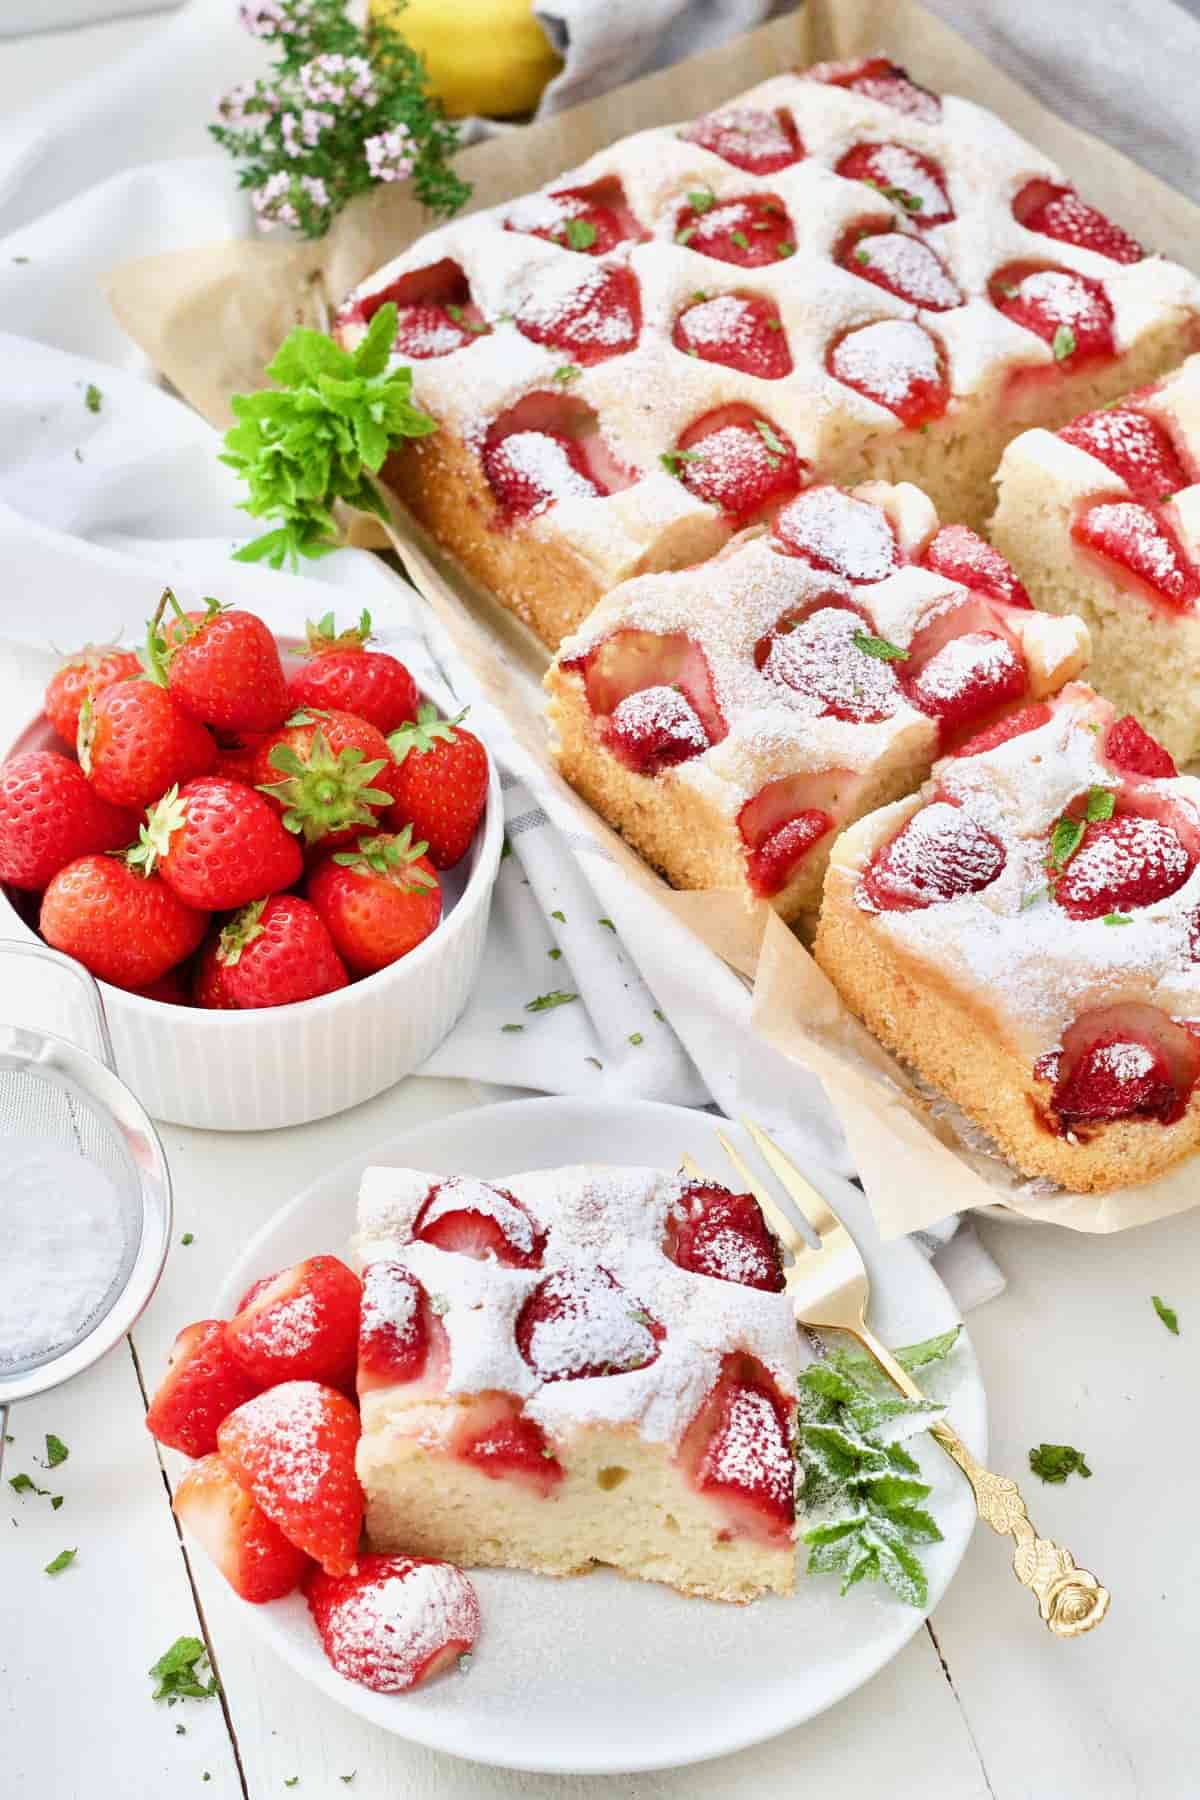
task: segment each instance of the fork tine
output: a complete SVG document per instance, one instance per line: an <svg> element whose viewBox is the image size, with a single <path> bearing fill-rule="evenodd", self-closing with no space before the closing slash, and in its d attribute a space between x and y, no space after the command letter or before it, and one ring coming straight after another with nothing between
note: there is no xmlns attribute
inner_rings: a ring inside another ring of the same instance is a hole
<svg viewBox="0 0 1200 1800"><path fill-rule="evenodd" d="M807 1221L822 1243L827 1243L831 1234L838 1232L848 1235L844 1224L822 1196L760 1127L743 1117L741 1123L801 1214Z"/></svg>
<svg viewBox="0 0 1200 1800"><path fill-rule="evenodd" d="M766 1220L786 1248L798 1259L807 1253L810 1247L802 1235L774 1200L767 1189L756 1179L740 1154L724 1133L717 1131L717 1139L732 1165L756 1200Z"/></svg>
<svg viewBox="0 0 1200 1800"><path fill-rule="evenodd" d="M712 1178L704 1171L690 1154L684 1153L680 1160L681 1170L693 1178L708 1184Z"/></svg>

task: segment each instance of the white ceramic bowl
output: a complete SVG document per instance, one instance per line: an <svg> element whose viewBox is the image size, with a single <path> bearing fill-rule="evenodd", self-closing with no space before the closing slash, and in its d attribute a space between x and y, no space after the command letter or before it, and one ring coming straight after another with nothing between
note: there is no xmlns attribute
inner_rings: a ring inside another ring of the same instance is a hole
<svg viewBox="0 0 1200 1800"><path fill-rule="evenodd" d="M465 1007L480 967L503 838L503 809L495 763L491 764L486 810L471 849L456 868L441 875L444 917L435 932L395 965L337 992L288 1006L230 1012L178 1006L149 1000L100 982L119 1073L153 1117L177 1124L213 1130L262 1130L300 1124L346 1110L384 1090L421 1066L443 1040ZM0 885L0 937L35 937L36 903ZM17 736L0 761L25 750L64 747L41 714Z"/></svg>

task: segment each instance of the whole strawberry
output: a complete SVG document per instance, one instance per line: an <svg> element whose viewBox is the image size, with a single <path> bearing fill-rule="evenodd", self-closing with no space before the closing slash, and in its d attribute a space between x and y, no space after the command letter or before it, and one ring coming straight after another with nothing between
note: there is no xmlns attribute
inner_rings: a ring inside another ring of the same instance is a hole
<svg viewBox="0 0 1200 1800"><path fill-rule="evenodd" d="M156 870L182 901L201 910L234 910L255 899L291 886L302 875L303 859L297 839L283 827L276 808L249 786L219 776L204 776L179 788L173 786L149 812L129 861L149 874Z"/></svg>
<svg viewBox="0 0 1200 1800"><path fill-rule="evenodd" d="M274 636L261 618L245 610L225 607L208 598L204 615L183 612L170 588L166 590L148 630L147 661L153 679L167 686L174 700L189 717L230 732L268 731L280 724L288 712L286 680ZM164 614L169 607L174 616L164 629Z"/></svg>
<svg viewBox="0 0 1200 1800"><path fill-rule="evenodd" d="M214 772L229 779L240 781L251 787L255 784L255 765L258 750L266 733L238 733L234 734L221 734L218 739L218 751Z"/></svg>
<svg viewBox="0 0 1200 1800"><path fill-rule="evenodd" d="M258 749L254 768L255 784L281 807L286 828L302 837L305 844L331 848L352 838L361 828L374 829L393 799L391 783L394 772L387 740L371 723L337 709L305 709L291 716L282 729L267 736Z"/></svg>
<svg viewBox="0 0 1200 1800"><path fill-rule="evenodd" d="M216 758L216 743L205 727L182 712L165 689L145 680L111 685L93 701L85 699L81 707L77 747L80 765L98 794L115 805L142 810L158 799L170 787L209 772Z"/></svg>
<svg viewBox="0 0 1200 1800"><path fill-rule="evenodd" d="M135 813L112 806L95 792L76 763L54 751L31 751L18 754L0 768L0 879L22 889L41 892L62 867L84 856L113 850L132 842L138 829Z"/></svg>
<svg viewBox="0 0 1200 1800"><path fill-rule="evenodd" d="M237 1010L237 1003L228 992L225 981L225 968L219 957L220 933L215 931L205 942L196 961L193 977L191 998L195 1006L210 1010Z"/></svg>
<svg viewBox="0 0 1200 1800"><path fill-rule="evenodd" d="M137 653L112 646L88 646L73 654L51 678L44 695L44 711L62 740L73 747L76 743L80 707L89 693L93 698L117 681L135 678L142 672Z"/></svg>
<svg viewBox="0 0 1200 1800"><path fill-rule="evenodd" d="M158 876L141 874L120 857L90 854L68 865L53 877L42 899L39 927L47 944L76 958L94 975L118 987L140 990L152 985L197 948L204 935L209 915L186 906Z"/></svg>
<svg viewBox="0 0 1200 1800"><path fill-rule="evenodd" d="M427 841L429 860L439 869L451 868L466 853L486 804L488 785L488 756L483 744L471 733L461 728L460 717L450 721L439 719L435 708L427 703L421 706L417 722L400 728L387 739L397 767L390 781L396 802L386 821L395 830L410 822L417 836Z"/></svg>
<svg viewBox="0 0 1200 1800"><path fill-rule="evenodd" d="M410 825L401 834L359 838L356 850L332 854L315 869L308 881L307 894L325 924L337 950L353 975L366 975L383 968L410 952L436 928L441 915L441 895L438 878L420 843L412 845Z"/></svg>
<svg viewBox="0 0 1200 1800"><path fill-rule="evenodd" d="M245 906L221 932L217 957L223 968L223 988L236 1008L257 1008L291 1004L343 988L349 983L346 971L323 921L309 901L290 895L279 895Z"/></svg>
<svg viewBox="0 0 1200 1800"><path fill-rule="evenodd" d="M370 613L364 610L358 626L337 634L332 612L307 627L309 663L291 675L287 687L293 707L320 707L340 709L365 719L386 735L405 722L417 718L420 696L410 673L395 656L366 648L371 636Z"/></svg>

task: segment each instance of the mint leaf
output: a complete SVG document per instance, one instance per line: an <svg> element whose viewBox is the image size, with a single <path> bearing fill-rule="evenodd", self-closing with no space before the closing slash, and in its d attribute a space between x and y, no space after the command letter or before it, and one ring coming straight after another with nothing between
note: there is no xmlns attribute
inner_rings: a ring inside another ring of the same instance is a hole
<svg viewBox="0 0 1200 1800"><path fill-rule="evenodd" d="M1099 787L1093 787L1089 789L1086 806L1086 817L1089 822L1103 821L1112 817L1115 807L1115 796L1112 791Z"/></svg>
<svg viewBox="0 0 1200 1800"><path fill-rule="evenodd" d="M1031 1471L1045 1483L1060 1484L1065 1483L1069 1475L1076 1473L1085 1478L1091 1478L1092 1472L1086 1462L1083 1453L1071 1446L1042 1443L1035 1449L1029 1450L1029 1464Z"/></svg>
<svg viewBox="0 0 1200 1800"><path fill-rule="evenodd" d="M1050 860L1056 870L1061 871L1077 851L1085 833L1086 826L1084 822L1063 817L1056 822L1051 835L1050 850Z"/></svg>
<svg viewBox="0 0 1200 1800"><path fill-rule="evenodd" d="M597 232L595 225L586 220L574 218L566 222L566 241L569 248L574 251L586 251L596 242Z"/></svg>
<svg viewBox="0 0 1200 1800"><path fill-rule="evenodd" d="M1155 1311L1166 1328L1175 1336L1181 1335L1176 1311L1162 1300L1159 1296L1154 1295L1152 1301Z"/></svg>
<svg viewBox="0 0 1200 1800"><path fill-rule="evenodd" d="M757 418L753 422L756 429L768 449L777 456L783 456L787 454L787 448L770 424L765 420Z"/></svg>
<svg viewBox="0 0 1200 1800"><path fill-rule="evenodd" d="M150 1677L158 1684L152 1697L156 1701L166 1698L169 1706L184 1698L208 1699L217 1693L218 1685L215 1675L207 1682L202 1678L208 1665L207 1651L201 1639L190 1636L180 1636L149 1670Z"/></svg>
<svg viewBox="0 0 1200 1800"><path fill-rule="evenodd" d="M1134 923L1131 915L1115 912L1104 915L1102 922L1107 926L1124 926Z"/></svg>
<svg viewBox="0 0 1200 1800"><path fill-rule="evenodd" d="M45 1567L44 1572L49 1575L56 1575L64 1570L73 1563L77 1554L77 1548L70 1548L59 1552Z"/></svg>
<svg viewBox="0 0 1200 1800"><path fill-rule="evenodd" d="M9 1479L9 1485L16 1494L30 1493L40 1497L47 1497L50 1491L37 1486L27 1473L21 1472Z"/></svg>
<svg viewBox="0 0 1200 1800"><path fill-rule="evenodd" d="M700 463L704 461L703 455L700 451L684 450L678 450L661 453L660 460L664 468L676 477L680 477L685 466L692 463Z"/></svg>
<svg viewBox="0 0 1200 1800"><path fill-rule="evenodd" d="M47 1458L47 1467L53 1469L68 1459L69 1453L68 1447L55 1435L47 1432L45 1439Z"/></svg>
<svg viewBox="0 0 1200 1800"><path fill-rule="evenodd" d="M101 410L103 398L101 390L94 384L88 383L85 394L85 405L88 411L97 415Z"/></svg>
<svg viewBox="0 0 1200 1800"><path fill-rule="evenodd" d="M1074 332L1069 326L1059 325L1055 330L1051 345L1054 358L1059 361L1069 358L1075 351L1077 346Z"/></svg>
<svg viewBox="0 0 1200 1800"><path fill-rule="evenodd" d="M886 661L900 661L909 659L910 652L883 638L861 629L855 631L852 640L853 646L863 653L876 659Z"/></svg>
<svg viewBox="0 0 1200 1800"><path fill-rule="evenodd" d="M749 241L745 234L739 230L735 230L730 233L730 242L736 246L744 250L749 250Z"/></svg>
<svg viewBox="0 0 1200 1800"><path fill-rule="evenodd" d="M532 1013L541 1013L578 1000L579 995L573 992L554 991L539 996L525 1004L525 1011Z"/></svg>
<svg viewBox="0 0 1200 1800"><path fill-rule="evenodd" d="M701 214L707 213L715 203L716 197L711 189L688 191L687 198L694 212Z"/></svg>

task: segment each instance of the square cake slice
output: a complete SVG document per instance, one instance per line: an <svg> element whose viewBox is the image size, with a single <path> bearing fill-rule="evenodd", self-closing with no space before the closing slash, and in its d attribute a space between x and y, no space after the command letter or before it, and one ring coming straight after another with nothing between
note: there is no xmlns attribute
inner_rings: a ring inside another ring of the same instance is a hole
<svg viewBox="0 0 1200 1800"><path fill-rule="evenodd" d="M564 646L546 678L555 758L570 783L677 887L740 891L748 905L764 899L809 934L814 929L829 848L838 828L920 786L936 756L1005 711L1045 696L1079 673L1087 659L1087 635L1080 623L1036 614L1004 561L964 526L939 527L932 505L914 487L873 484L850 492L826 484L808 488L778 511L772 531L742 538L702 567L636 578L612 591Z"/></svg>
<svg viewBox="0 0 1200 1800"><path fill-rule="evenodd" d="M641 132L601 151L539 192L439 227L362 282L340 305L334 331L351 346L385 302L398 306L395 358L413 367L413 396L440 428L395 450L384 476L421 522L552 648L606 591L633 575L696 562L808 482L914 481L947 517L979 527L991 504L990 478L1007 440L1030 425L1055 426L1175 367L1197 344L1200 285L1186 270L1151 254L1077 195L1060 169L985 110L959 97L930 95L880 59L776 75L706 118Z"/></svg>
<svg viewBox="0 0 1200 1800"><path fill-rule="evenodd" d="M466 1566L504 1566L568 1576L601 1564L696 1595L737 1602L792 1589L794 1574L794 1440L800 1344L775 1242L752 1197L647 1168L577 1166L510 1176L494 1184L404 1169L373 1167L362 1177L355 1253L365 1281L357 1383L363 1419L357 1469L366 1494L366 1534L371 1550L443 1557Z"/></svg>
<svg viewBox="0 0 1200 1800"><path fill-rule="evenodd" d="M1083 415L1055 434L1035 428L1008 445L997 474L998 503L992 524L993 540L1016 567L1037 608L1081 614L1093 635L1090 677L1119 710L1137 714L1179 762L1200 758L1200 356L1192 356L1176 373L1104 410Z"/></svg>
<svg viewBox="0 0 1200 1800"><path fill-rule="evenodd" d="M1078 1192L1098 1192L1156 1177L1200 1144L1200 781L1178 776L1167 753L1139 725L1083 684L1072 684L1056 697L1018 711L937 765L923 793L860 820L833 846L815 955L850 1007L916 1074L957 1104L1019 1170Z"/></svg>

